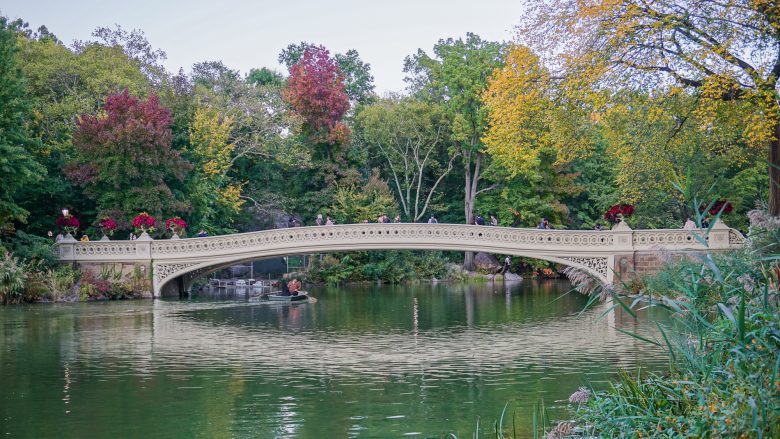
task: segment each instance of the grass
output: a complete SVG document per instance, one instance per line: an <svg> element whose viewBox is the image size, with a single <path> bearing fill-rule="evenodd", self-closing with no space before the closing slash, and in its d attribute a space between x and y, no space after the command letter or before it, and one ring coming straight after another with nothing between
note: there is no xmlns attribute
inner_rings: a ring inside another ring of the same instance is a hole
<svg viewBox="0 0 780 439"><path fill-rule="evenodd" d="M611 310L620 307L636 319L636 311L650 306L666 309L672 317L670 325L653 322L659 333L657 340L622 330L625 335L665 349L669 357L669 367L664 373L652 373L620 371L607 389L593 393L586 398L571 398L569 406L571 421L550 423L542 406L533 412L534 438L558 439L570 437L669 438L689 437L730 438L780 438L780 297L780 220L755 211L751 215L751 228L748 247L742 251L729 254L704 254L697 258L672 261L656 274L644 277L630 285L622 284L622 290L634 290L639 286L644 296L654 298L650 303L620 296L621 288L609 289L592 285L585 289L591 296L588 306L605 297L615 302ZM517 438L516 432L504 424L505 406L490 437ZM706 244L709 228L695 238Z"/></svg>

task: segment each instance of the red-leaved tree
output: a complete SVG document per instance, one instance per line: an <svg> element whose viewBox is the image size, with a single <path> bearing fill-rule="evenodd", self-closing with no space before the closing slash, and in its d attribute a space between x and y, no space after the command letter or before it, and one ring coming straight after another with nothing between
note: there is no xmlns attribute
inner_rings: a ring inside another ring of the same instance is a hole
<svg viewBox="0 0 780 439"><path fill-rule="evenodd" d="M101 112L96 115L81 115L72 139L78 154L78 159L66 167L66 173L73 181L84 186L86 195L95 200L100 212L110 212L115 217L121 219L127 218L139 211L148 211L158 215L187 210L187 204L178 200L169 184L183 181L185 173L192 167L176 150L172 149L171 112L160 103L154 94L144 101L125 92L108 96Z"/></svg>
<svg viewBox="0 0 780 439"><path fill-rule="evenodd" d="M341 120L349 108L349 98L345 90L344 79L336 61L330 57L329 51L322 46L312 46L305 50L299 62L290 67L289 76L284 94L285 99L302 118L304 122L303 127L310 142L321 148L319 158L330 160L334 158L335 147L346 144L349 139L349 129Z"/></svg>

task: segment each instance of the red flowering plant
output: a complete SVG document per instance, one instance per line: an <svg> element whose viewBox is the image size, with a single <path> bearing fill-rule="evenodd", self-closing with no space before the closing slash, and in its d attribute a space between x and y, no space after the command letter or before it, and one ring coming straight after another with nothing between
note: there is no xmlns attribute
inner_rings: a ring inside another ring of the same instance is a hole
<svg viewBox="0 0 780 439"><path fill-rule="evenodd" d="M112 236L117 227L117 224L112 218L108 217L104 217L99 220L97 224L97 228L101 231L103 235Z"/></svg>
<svg viewBox="0 0 780 439"><path fill-rule="evenodd" d="M131 224L135 228L137 233L140 232L152 232L155 230L156 222L155 218L146 212L142 212L133 219Z"/></svg>
<svg viewBox="0 0 780 439"><path fill-rule="evenodd" d="M707 212L711 215L717 215L721 213L724 214L730 214L733 210L733 205L729 201L725 200L716 200ZM706 209L706 205L699 207L699 212L703 214Z"/></svg>
<svg viewBox="0 0 780 439"><path fill-rule="evenodd" d="M622 219L633 215L635 209L633 205L622 203L611 206L607 211L603 217L611 224L617 224Z"/></svg>
<svg viewBox="0 0 780 439"><path fill-rule="evenodd" d="M166 230L168 230L177 235L182 235L187 228L187 224L185 220L179 217L174 217L166 220L165 225Z"/></svg>
<svg viewBox="0 0 780 439"><path fill-rule="evenodd" d="M80 227L80 223L78 219L72 215L68 214L66 215L62 215L56 219L56 225L62 229L67 233L71 234L75 234Z"/></svg>

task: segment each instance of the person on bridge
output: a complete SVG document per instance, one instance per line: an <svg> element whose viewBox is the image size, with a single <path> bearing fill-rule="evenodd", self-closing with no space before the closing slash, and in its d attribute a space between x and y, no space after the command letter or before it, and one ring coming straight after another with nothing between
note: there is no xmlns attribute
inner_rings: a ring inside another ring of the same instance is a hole
<svg viewBox="0 0 780 439"><path fill-rule="evenodd" d="M519 211L516 210L516 209L510 208L508 209L511 214L513 218L513 220L511 226L512 227L516 228L521 226L522 224L522 216Z"/></svg>
<svg viewBox="0 0 780 439"><path fill-rule="evenodd" d="M437 224L438 222L437 218L436 220L434 213L433 215L432 213L428 221L428 224Z"/></svg>
<svg viewBox="0 0 780 439"><path fill-rule="evenodd" d="M330 226L335 225L335 223L329 215L326 218L326 220L325 225Z"/></svg>
<svg viewBox="0 0 780 439"><path fill-rule="evenodd" d="M600 223L596 223L595 227L594 225L594 230L597 231L602 231L603 229L601 224Z"/></svg>
<svg viewBox="0 0 780 439"><path fill-rule="evenodd" d="M498 221L495 215L491 214L490 217L489 224L492 226L498 226Z"/></svg>
<svg viewBox="0 0 780 439"><path fill-rule="evenodd" d="M401 218L400 215L396 215L393 221L395 223L399 223L401 222Z"/></svg>
<svg viewBox="0 0 780 439"><path fill-rule="evenodd" d="M318 226L322 226L324 223L322 214L318 214L316 218L315 223Z"/></svg>
<svg viewBox="0 0 780 439"><path fill-rule="evenodd" d="M549 222L546 218L543 218L537 228L540 229L551 229Z"/></svg>
<svg viewBox="0 0 780 439"><path fill-rule="evenodd" d="M196 236L200 238L207 237L209 236L208 232L204 231L206 230L201 229Z"/></svg>
<svg viewBox="0 0 780 439"><path fill-rule="evenodd" d="M475 219L475 224L484 226L485 224L485 218L478 214Z"/></svg>

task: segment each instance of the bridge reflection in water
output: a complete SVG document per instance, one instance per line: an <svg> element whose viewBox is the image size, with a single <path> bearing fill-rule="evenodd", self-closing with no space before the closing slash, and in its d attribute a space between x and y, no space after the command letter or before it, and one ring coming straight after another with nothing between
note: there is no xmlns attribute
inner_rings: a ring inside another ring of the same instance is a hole
<svg viewBox="0 0 780 439"><path fill-rule="evenodd" d="M30 394L28 405L6 396L0 408L15 420L10 433L22 434L23 425L35 425L40 437L84 437L88 433L102 437L122 435L166 437L188 435L258 437L397 437L414 431L436 436L448 431L472 432L477 418L494 419L508 401L518 410L518 431L530 429L532 406L542 400L554 411L574 389L584 384L600 385L618 367L632 369L642 362L656 368L664 365L663 353L616 331L615 327L634 331L639 323L618 312L599 318L609 304L601 304L579 316L587 298L573 294L557 299L570 288L566 282L526 282L507 288L490 285L431 285L376 287L328 288L312 291L319 300L316 304L258 306L236 301L161 301L55 306L33 314L5 310L6 336L0 340L3 365L0 374L6 395ZM32 385L13 376L52 377ZM37 420L24 424L25 415ZM60 394L69 399L63 407ZM28 356L36 361L20 363Z"/></svg>

